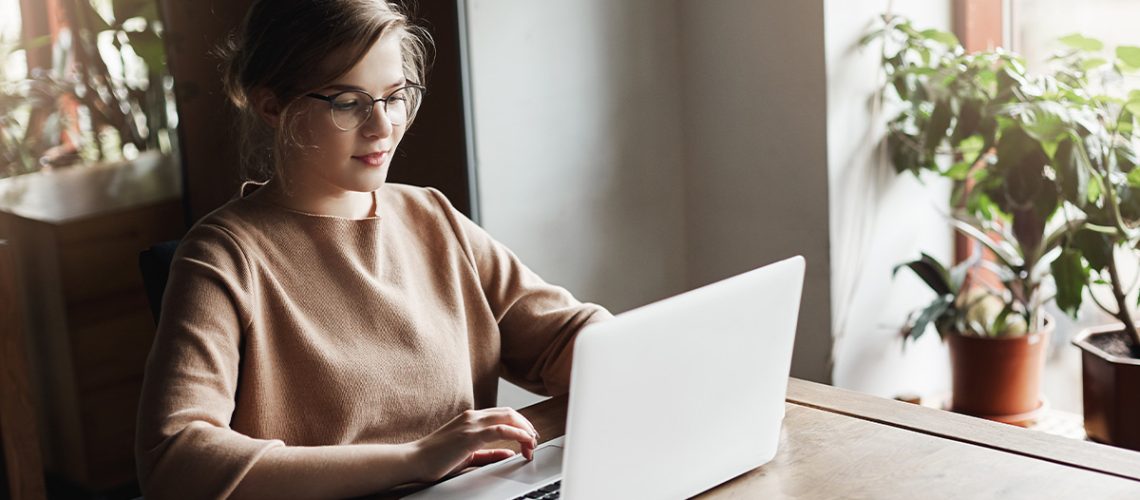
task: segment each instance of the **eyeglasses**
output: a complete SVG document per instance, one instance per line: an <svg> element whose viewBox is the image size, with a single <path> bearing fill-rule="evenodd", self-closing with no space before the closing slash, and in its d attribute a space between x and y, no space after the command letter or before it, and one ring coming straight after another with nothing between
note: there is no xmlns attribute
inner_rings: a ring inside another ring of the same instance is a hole
<svg viewBox="0 0 1140 500"><path fill-rule="evenodd" d="M404 125L416 111L424 93L425 86L410 82L405 86L390 93L387 97L377 98L362 90L348 90L329 95L310 93L305 96L329 102L333 124L342 131L349 131L357 128L369 120L376 103L383 103L385 116L393 126Z"/></svg>

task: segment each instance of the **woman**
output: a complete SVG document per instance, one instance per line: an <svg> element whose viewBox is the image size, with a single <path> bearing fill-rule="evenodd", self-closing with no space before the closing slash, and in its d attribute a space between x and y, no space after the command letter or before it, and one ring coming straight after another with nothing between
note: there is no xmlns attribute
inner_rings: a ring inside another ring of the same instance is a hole
<svg viewBox="0 0 1140 500"><path fill-rule="evenodd" d="M382 491L404 483L432 481L469 466L490 463L514 455L510 450L484 448L493 441L514 440L529 459L538 437L531 423L512 409L494 407L500 374L530 390L552 395L568 391L573 338L586 324L611 317L602 307L578 302L564 289L545 283L505 248L453 208L439 191L385 183L389 163L422 98L426 36L383 0L263 0L254 4L237 39L227 49L226 89L233 102L252 119L247 157L269 161L273 175L269 183L243 186L241 196L202 219L184 238L174 261L142 393L136 448L141 483L147 498L228 496L258 498L346 497Z"/></svg>

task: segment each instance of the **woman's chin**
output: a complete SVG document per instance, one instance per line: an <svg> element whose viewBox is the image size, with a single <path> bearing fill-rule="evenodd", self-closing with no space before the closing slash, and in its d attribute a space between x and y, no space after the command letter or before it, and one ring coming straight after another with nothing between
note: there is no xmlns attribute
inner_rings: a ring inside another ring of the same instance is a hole
<svg viewBox="0 0 1140 500"><path fill-rule="evenodd" d="M367 172L365 175L361 175L354 179L350 186L345 186L349 191L366 192L371 192L376 190L383 186L386 182L387 172L387 165L380 167L375 167L376 170Z"/></svg>

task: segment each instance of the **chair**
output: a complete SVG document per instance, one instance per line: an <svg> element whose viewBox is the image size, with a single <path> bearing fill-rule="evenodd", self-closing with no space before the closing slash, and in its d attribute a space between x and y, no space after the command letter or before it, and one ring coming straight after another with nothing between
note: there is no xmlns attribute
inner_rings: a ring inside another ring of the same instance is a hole
<svg viewBox="0 0 1140 500"><path fill-rule="evenodd" d="M156 244L141 252L139 256L139 264L144 286L154 319L157 325L160 315L163 295L168 279L172 261L179 242L177 239Z"/></svg>

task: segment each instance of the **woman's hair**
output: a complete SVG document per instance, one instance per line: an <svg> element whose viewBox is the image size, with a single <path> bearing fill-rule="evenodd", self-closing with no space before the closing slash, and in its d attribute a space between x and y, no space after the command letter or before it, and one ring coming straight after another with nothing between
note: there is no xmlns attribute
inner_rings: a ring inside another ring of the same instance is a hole
<svg viewBox="0 0 1140 500"><path fill-rule="evenodd" d="M277 172L279 153L285 146L299 146L296 138L294 104L304 95L326 86L346 73L361 60L377 40L391 33L399 36L405 78L424 85L432 41L426 29L413 25L400 8L383 0L255 0L238 31L229 37L217 51L223 62L223 85L226 96L239 109L242 164L248 178L265 181ZM270 127L256 114L251 101L254 91L269 91L282 107L281 120L276 128ZM409 110L417 110L419 103L410 103ZM407 122L409 127L414 116L410 116Z"/></svg>

